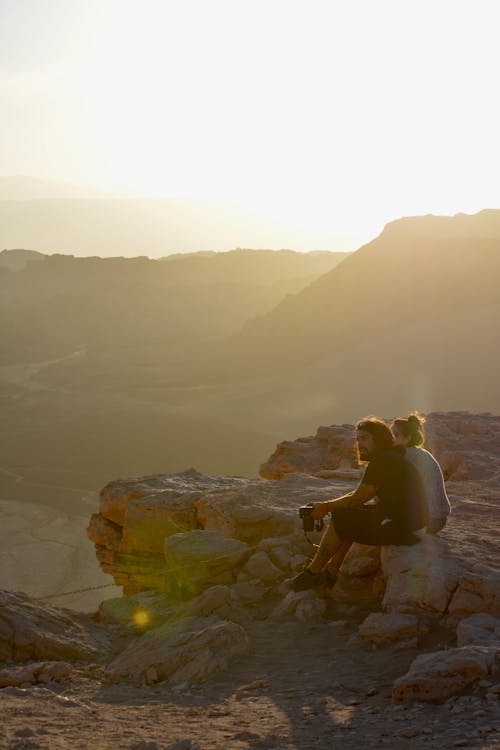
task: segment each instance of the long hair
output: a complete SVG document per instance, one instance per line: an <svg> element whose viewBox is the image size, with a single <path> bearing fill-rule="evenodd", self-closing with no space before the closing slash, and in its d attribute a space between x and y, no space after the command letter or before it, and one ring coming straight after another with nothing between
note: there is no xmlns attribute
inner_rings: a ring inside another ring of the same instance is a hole
<svg viewBox="0 0 500 750"><path fill-rule="evenodd" d="M388 424L380 418L373 416L363 418L357 424L355 429L365 431L373 436L375 447L375 452L379 453L390 448L394 445L394 438Z"/></svg>
<svg viewBox="0 0 500 750"><path fill-rule="evenodd" d="M394 420L392 426L397 428L405 438L409 438L409 442L408 445L412 447L418 446L424 443L424 425L426 421L425 417L416 411L414 411L406 417L401 417Z"/></svg>

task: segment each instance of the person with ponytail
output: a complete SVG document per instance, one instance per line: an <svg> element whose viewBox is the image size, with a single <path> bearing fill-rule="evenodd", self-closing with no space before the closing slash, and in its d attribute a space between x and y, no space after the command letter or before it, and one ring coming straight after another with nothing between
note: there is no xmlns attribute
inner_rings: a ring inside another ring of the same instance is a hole
<svg viewBox="0 0 500 750"><path fill-rule="evenodd" d="M420 533L427 526L428 516L423 483L418 471L406 458L403 450L397 447L389 425L379 417L371 416L360 420L356 426L356 441L359 461L367 465L360 483L353 491L342 496L311 504L310 516L314 520L318 520L330 513L331 519L324 532L313 558L304 569L284 582L286 587L293 591L301 591L313 588L329 588L335 584L338 571L343 560L353 542L369 545L414 545L421 541Z"/></svg>
<svg viewBox="0 0 500 750"><path fill-rule="evenodd" d="M446 491L442 472L438 463L431 453L422 447L424 440L424 430L425 418L417 412L413 412L406 417L401 417L394 420L391 427L396 445L404 449L405 453L405 458L415 466L422 480L427 506L429 518L426 529L428 534L436 534L445 526L451 507Z"/></svg>

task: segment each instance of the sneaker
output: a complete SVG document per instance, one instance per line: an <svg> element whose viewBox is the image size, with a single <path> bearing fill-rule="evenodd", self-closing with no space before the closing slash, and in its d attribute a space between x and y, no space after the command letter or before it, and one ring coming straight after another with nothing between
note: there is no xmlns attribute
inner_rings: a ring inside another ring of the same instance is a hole
<svg viewBox="0 0 500 750"><path fill-rule="evenodd" d="M333 576L325 571L323 571L320 575L322 579L321 586L327 589L332 589L335 585L337 581L338 576L336 575Z"/></svg>
<svg viewBox="0 0 500 750"><path fill-rule="evenodd" d="M293 591L298 592L323 586L324 578L322 573L316 574L317 575L311 573L308 568L306 568L291 578L285 580L284 582L287 588Z"/></svg>

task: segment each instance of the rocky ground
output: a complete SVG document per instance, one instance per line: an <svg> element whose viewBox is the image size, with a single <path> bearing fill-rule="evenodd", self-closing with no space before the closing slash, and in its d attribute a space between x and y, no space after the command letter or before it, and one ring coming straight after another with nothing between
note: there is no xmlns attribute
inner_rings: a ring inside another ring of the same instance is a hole
<svg viewBox="0 0 500 750"><path fill-rule="evenodd" d="M344 491L355 468L337 428L330 449L320 444L321 461L314 457L314 470L273 480L248 480L204 477L193 472L111 483L101 494L101 510L88 527L102 566L128 594L102 602L95 616L59 609L16 593L0 593L0 700L3 716L0 749L123 748L127 750L244 750L288 750L372 747L401 748L500 748L500 578L498 574L500 538L497 447L491 448L497 425L488 417L463 415L435 418L436 434L446 435L451 427L470 437L444 457L450 472L448 487L454 512L439 538L426 537L415 548L357 548L348 556L334 590L288 595L282 581L306 560L308 546L297 527L296 508L303 500ZM179 569L197 571L179 578ZM309 467L301 458L301 472ZM307 453L318 453L309 443ZM493 460L484 462L489 449Z"/></svg>
<svg viewBox="0 0 500 750"><path fill-rule="evenodd" d="M0 697L4 719L2 748L16 749L124 748L150 750L174 748L279 750L357 748L364 742L370 747L444 749L462 747L491 749L500 747L498 728L500 720L499 701L500 684L487 680L439 705L417 702L411 705L394 705L390 700L393 681L408 668L416 654L416 649L393 647L380 650L361 650L349 643L355 628L354 623L323 622L310 625L286 620L277 624L260 621L248 628L252 647L246 655L207 684L173 689L165 683L140 688L129 684L111 685L103 680L102 667L78 667L70 682L25 688L4 688Z"/></svg>

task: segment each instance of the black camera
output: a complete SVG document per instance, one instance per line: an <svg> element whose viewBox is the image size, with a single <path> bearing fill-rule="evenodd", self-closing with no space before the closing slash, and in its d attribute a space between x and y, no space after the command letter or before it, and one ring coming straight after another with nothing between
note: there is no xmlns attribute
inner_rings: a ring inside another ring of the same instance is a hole
<svg viewBox="0 0 500 750"><path fill-rule="evenodd" d="M323 519L320 519L315 522L311 514L312 514L313 506L311 505L299 506L299 515L302 520L303 528L304 532L321 531L323 530L324 524Z"/></svg>

